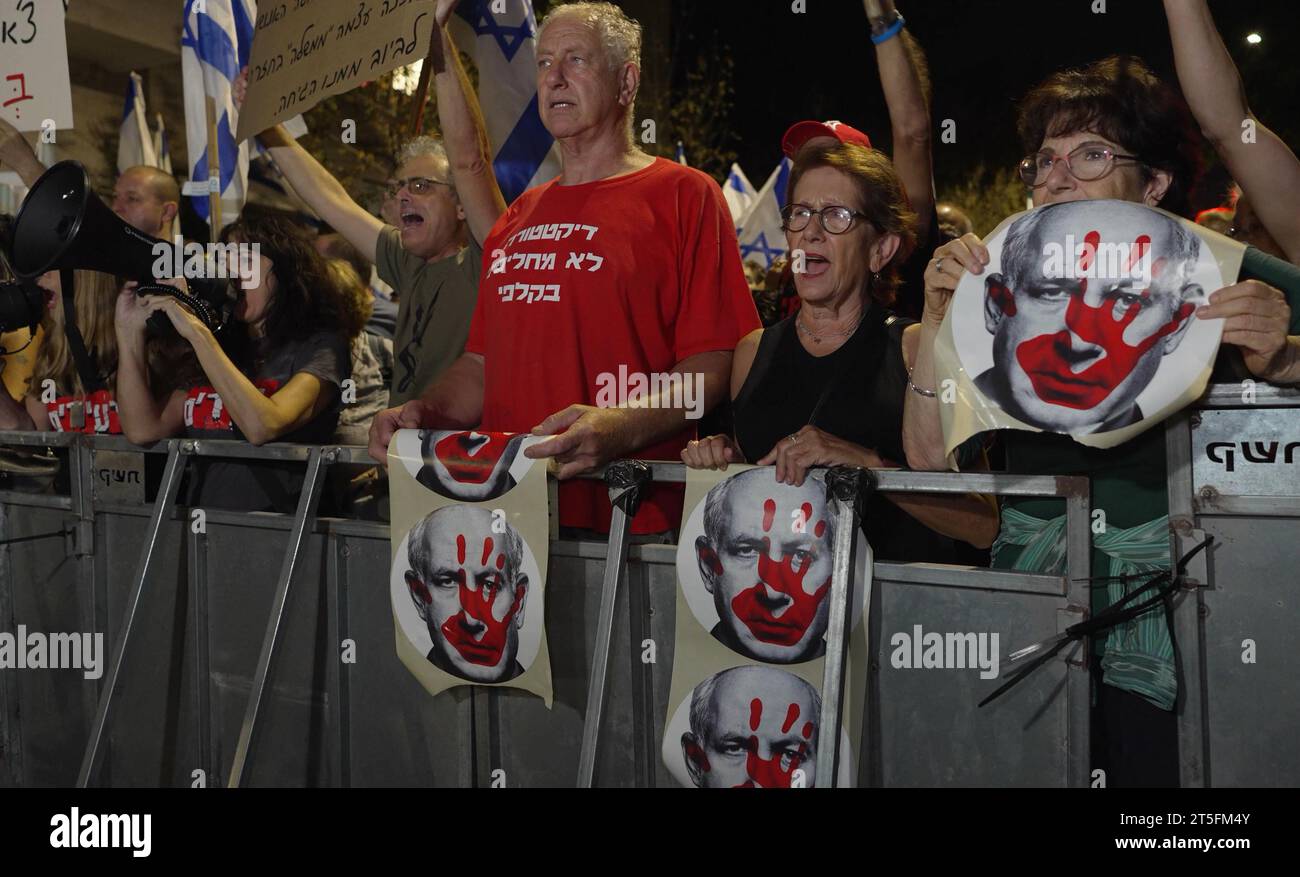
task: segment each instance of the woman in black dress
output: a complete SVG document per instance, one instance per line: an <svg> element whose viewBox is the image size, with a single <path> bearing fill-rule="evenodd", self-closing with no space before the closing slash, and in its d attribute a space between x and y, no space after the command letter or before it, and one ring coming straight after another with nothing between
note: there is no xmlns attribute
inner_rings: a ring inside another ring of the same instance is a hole
<svg viewBox="0 0 1300 877"><path fill-rule="evenodd" d="M897 284L896 268L913 242L912 215L893 164L881 152L851 143L810 144L801 150L792 170L783 217L800 308L792 317L744 337L735 351L731 382L735 419L735 436L717 435L691 442L681 455L688 467L724 469L735 461L775 466L778 481L799 485L810 467L840 465L882 468L899 466L905 459L901 435L903 403L909 388L909 372L917 341L916 325L889 311ZM999 521L994 499L978 495L884 494L869 498L863 523L877 558L899 561L958 562L967 559L954 540L987 549L996 535ZM981 457L977 444L965 453L968 463Z"/></svg>

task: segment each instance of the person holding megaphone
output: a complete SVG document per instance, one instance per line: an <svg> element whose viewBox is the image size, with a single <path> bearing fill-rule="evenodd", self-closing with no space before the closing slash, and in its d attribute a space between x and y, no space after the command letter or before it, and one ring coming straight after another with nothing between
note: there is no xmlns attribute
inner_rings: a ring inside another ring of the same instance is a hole
<svg viewBox="0 0 1300 877"><path fill-rule="evenodd" d="M342 328L346 323L344 293L330 280L326 264L302 229L289 219L272 213L249 211L222 232L222 243L235 243L241 252L229 269L237 299L232 320L216 333L177 297L139 294L131 283L116 298L116 327L119 357L117 387L122 432L137 445L175 436L212 439L244 439L258 446L271 441L329 444L338 422L342 384L350 377L350 346ZM293 511L302 482L300 465L199 459L190 488L189 504L249 510ZM179 389L157 399L146 364L146 322L159 311L194 350L198 367L196 374L178 376ZM167 279L161 282L185 290L183 279Z"/></svg>

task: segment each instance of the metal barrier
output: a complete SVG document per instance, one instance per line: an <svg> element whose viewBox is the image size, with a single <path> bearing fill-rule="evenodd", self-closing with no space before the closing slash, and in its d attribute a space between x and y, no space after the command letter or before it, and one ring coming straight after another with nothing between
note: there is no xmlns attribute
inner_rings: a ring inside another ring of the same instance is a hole
<svg viewBox="0 0 1300 877"><path fill-rule="evenodd" d="M103 631L113 657L100 680L85 680L79 671L0 673L0 785L235 785L673 785L658 755L667 706L676 598L675 545L630 545L617 508L610 542L553 542L545 612L556 695L551 711L534 697L507 689L457 688L431 698L396 658L388 585L390 546L387 524L315 516L321 476L330 465L370 463L364 449L177 440L144 451L118 438L0 432L0 444L65 448L72 476L69 496L0 492L0 630ZM880 490L1063 497L1067 505L1068 574L1053 576L927 564L876 563L869 616L871 652L862 748L854 758L860 785L1087 785L1089 676L1081 648L1055 660L987 709L974 706L997 682L969 673L931 673L892 666L890 635L903 630L998 632L1006 650L1064 629L1086 612L1089 574L1089 499L1086 478L874 471ZM205 529L172 502L185 459L194 456L301 462L309 471L295 516L206 510ZM158 499L149 504L118 500L95 464L116 454L167 453ZM683 481L682 464L645 464L653 481ZM659 664L641 662L641 642L657 642ZM341 647L350 640L356 662L341 661Z"/></svg>
<svg viewBox="0 0 1300 877"><path fill-rule="evenodd" d="M1174 624L1180 671L1179 725L1181 781L1183 786L1300 786L1300 677L1295 664L1300 608L1295 592L1300 564L1300 391L1250 382L1212 386L1196 409L1171 420L1167 427L1171 531L1175 557L1210 536L1214 543L1189 567L1184 597L1175 605Z"/></svg>

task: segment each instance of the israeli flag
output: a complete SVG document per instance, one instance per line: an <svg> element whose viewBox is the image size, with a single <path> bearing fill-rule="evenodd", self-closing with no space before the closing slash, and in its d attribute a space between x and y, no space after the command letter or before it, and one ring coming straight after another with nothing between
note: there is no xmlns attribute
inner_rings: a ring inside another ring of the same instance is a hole
<svg viewBox="0 0 1300 877"><path fill-rule="evenodd" d="M249 154L248 143L236 143L237 115L232 96L232 83L247 63L253 40L256 11L254 0L185 0L181 52L190 179L200 185L209 179L209 145L206 99L212 98L217 129L215 146L219 160L219 180L223 225L231 222L242 208L246 196ZM209 215L209 200L205 197L195 197L192 203L197 213L206 220Z"/></svg>
<svg viewBox="0 0 1300 877"><path fill-rule="evenodd" d="M136 166L144 165L152 167L158 166L153 140L149 132L142 88L142 78L132 70L129 76L118 147L117 166L119 173Z"/></svg>
<svg viewBox="0 0 1300 877"><path fill-rule="evenodd" d="M545 182L559 175L561 167L554 141L543 125L538 110L536 52L537 25L531 0L499 4L493 0L461 0L451 23L451 31L458 48L472 58L479 72L479 99L485 119L489 140L496 148L493 164L498 183L508 204L527 189Z"/></svg>
<svg viewBox="0 0 1300 877"><path fill-rule="evenodd" d="M732 163L729 175L723 188L723 193L734 222L739 226L745 214L755 201L757 193L751 183L738 164Z"/></svg>
<svg viewBox="0 0 1300 877"><path fill-rule="evenodd" d="M785 255L786 251L785 235L782 229L781 208L785 205L786 192L792 163L789 158L783 157L780 163L767 180L742 220L737 232L740 246L742 261L756 260L765 267L770 267L775 260Z"/></svg>
<svg viewBox="0 0 1300 877"><path fill-rule="evenodd" d="M152 138L154 152L157 160L157 167L169 174L173 174L173 168L170 153L169 139L166 131L162 113L156 114L157 125Z"/></svg>

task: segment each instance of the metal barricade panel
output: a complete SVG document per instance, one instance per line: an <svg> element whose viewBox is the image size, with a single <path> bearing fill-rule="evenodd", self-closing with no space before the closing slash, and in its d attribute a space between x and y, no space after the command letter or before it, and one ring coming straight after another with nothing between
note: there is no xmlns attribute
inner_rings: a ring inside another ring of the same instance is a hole
<svg viewBox="0 0 1300 877"><path fill-rule="evenodd" d="M588 680L593 657L596 618L599 610L604 559L562 555L563 546L558 546L550 555L546 593L546 625L555 696L550 711L537 697L501 688L488 692L491 742L490 770L504 770L504 781L511 787L573 786L577 776ZM597 784L607 786L632 786L630 708L630 687L627 588L621 588L616 606L606 707L601 728L601 748L596 768Z"/></svg>
<svg viewBox="0 0 1300 877"><path fill-rule="evenodd" d="M1296 592L1297 570L1300 566L1300 520L1293 518L1231 517L1205 517L1199 519L1200 528L1215 539L1210 562L1211 587L1202 591L1204 611L1201 623L1207 690L1212 694L1207 705L1209 785L1224 787L1300 787L1300 751L1295 734L1300 725L1300 675L1296 669L1300 607ZM1245 660L1248 639L1253 643L1253 663Z"/></svg>
<svg viewBox="0 0 1300 877"><path fill-rule="evenodd" d="M122 787L189 786L192 771L200 766L197 749L196 716L193 707L193 673L188 591L183 552L185 524L180 520L165 522L156 549L156 565L150 572L124 662L108 727L108 747L100 783ZM105 588L106 652L118 641L124 604L132 588L136 565L149 528L148 516L99 513L96 524L96 568Z"/></svg>
<svg viewBox="0 0 1300 877"><path fill-rule="evenodd" d="M257 786L329 786L333 741L328 731L328 662L339 660L338 648L325 641L329 623L324 582L326 538L314 533L307 538L285 609L280 651L268 680L257 747L246 784ZM209 512L207 530L207 629L216 761L222 783L230 769L244 716L289 533L285 519L266 519L266 526L228 523L216 512Z"/></svg>
<svg viewBox="0 0 1300 877"><path fill-rule="evenodd" d="M889 786L1029 786L1068 784L1068 713L1065 681L1067 664L1058 659L1044 665L1002 697L981 709L976 704L999 685L996 679L981 679L979 670L895 669L892 659L894 634L907 633L913 650L917 625L923 633L998 633L1000 655L1055 633L1066 599L1016 593L876 581L873 593L871 642L873 691L868 703L870 738L876 740L866 778L867 784ZM863 678L855 666L854 682Z"/></svg>
<svg viewBox="0 0 1300 877"><path fill-rule="evenodd" d="M8 737L20 747L14 760L18 767L18 784L25 786L70 786L75 783L78 764L90 721L93 702L88 696L95 686L79 669L18 669L4 671ZM94 582L84 580L81 565L69 553L69 543L61 536L0 545L0 554L7 554L7 564L0 561L0 573L8 573L0 587L7 589L10 617L0 617L0 629L15 634L20 623L29 633L91 633L86 620L93 618ZM75 524L76 516L56 510L6 504L0 538L14 539L61 531ZM22 721L19 728L10 725Z"/></svg>
<svg viewBox="0 0 1300 877"><path fill-rule="evenodd" d="M350 780L352 786L415 787L446 787L469 786L475 782L473 767L474 746L470 714L470 688L454 688L431 698L396 655L389 583L390 547L387 539L348 537L343 540L340 574L346 589L346 636L356 643L356 663L341 666L347 677L347 698L343 706L346 714Z"/></svg>

